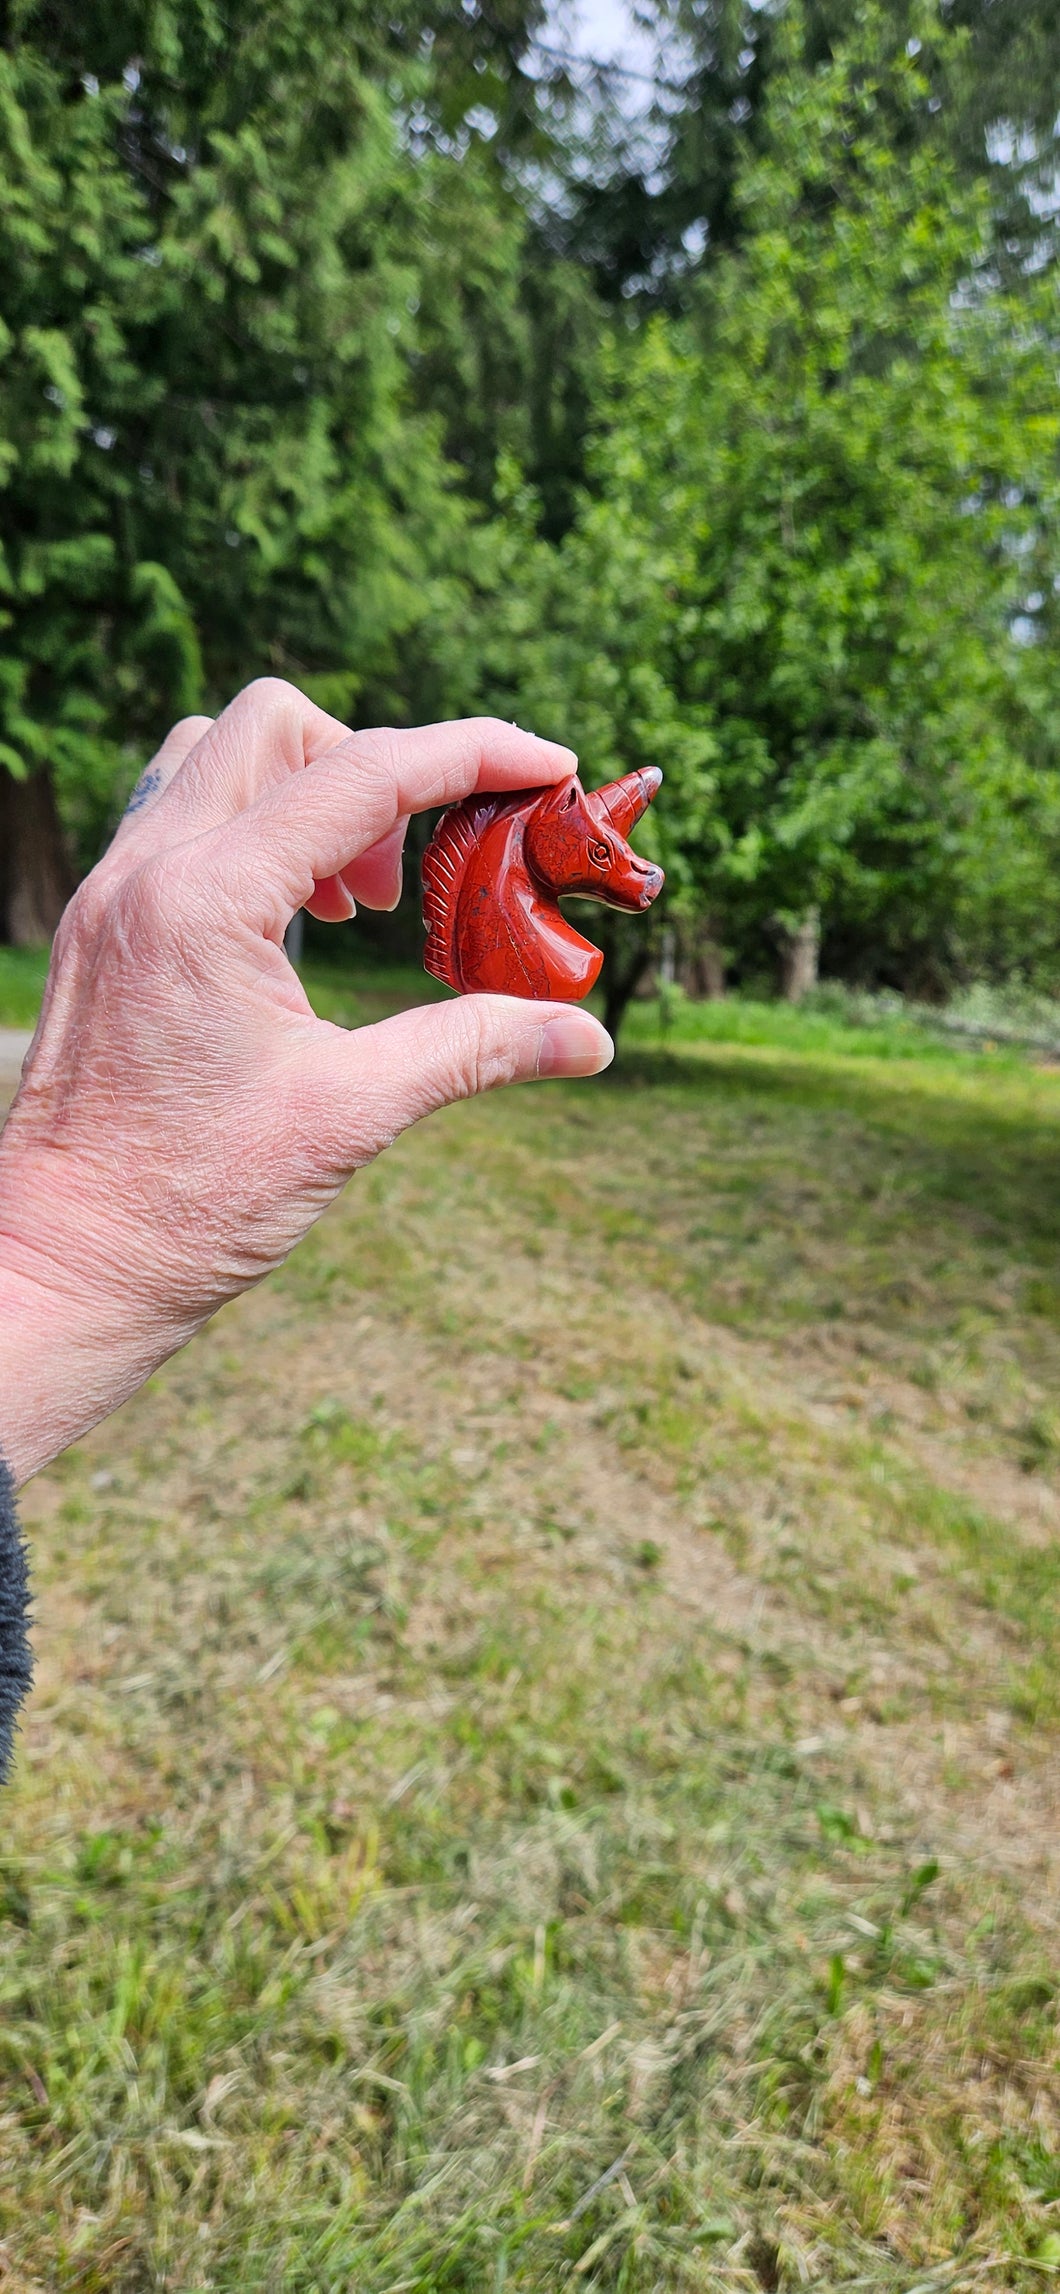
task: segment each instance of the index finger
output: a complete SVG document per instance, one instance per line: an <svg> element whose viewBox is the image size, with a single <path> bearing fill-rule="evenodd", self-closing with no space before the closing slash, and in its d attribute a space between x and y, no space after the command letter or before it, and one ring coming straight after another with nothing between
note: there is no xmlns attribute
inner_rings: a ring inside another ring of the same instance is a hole
<svg viewBox="0 0 1060 2294"><path fill-rule="evenodd" d="M248 889L265 928L273 932L312 896L313 883L335 875L389 831L402 816L452 803L472 793L546 785L569 776L578 763L571 750L496 719L482 717L402 731L376 731L351 735L280 784L272 786L212 838L219 889L238 894L245 914Z"/></svg>

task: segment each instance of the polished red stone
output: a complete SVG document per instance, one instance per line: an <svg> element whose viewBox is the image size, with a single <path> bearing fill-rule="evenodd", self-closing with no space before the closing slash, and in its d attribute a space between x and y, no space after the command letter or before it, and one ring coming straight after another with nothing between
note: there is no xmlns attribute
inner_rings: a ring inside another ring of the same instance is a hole
<svg viewBox="0 0 1060 2294"><path fill-rule="evenodd" d="M581 1000L593 987L603 962L602 952L581 937L559 909L560 895L579 894L624 911L646 910L663 886L663 870L634 853L626 839L661 784L661 771L649 767L587 795L576 776L552 787L468 798L442 816L423 861L424 921L428 935L424 958L425 970L459 991L491 991L535 999Z"/></svg>

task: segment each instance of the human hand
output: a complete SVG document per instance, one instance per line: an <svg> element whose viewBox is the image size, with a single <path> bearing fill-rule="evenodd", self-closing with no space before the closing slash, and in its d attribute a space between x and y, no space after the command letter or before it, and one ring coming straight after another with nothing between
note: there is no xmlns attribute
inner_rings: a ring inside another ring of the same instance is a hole
<svg viewBox="0 0 1060 2294"><path fill-rule="evenodd" d="M351 733L286 683L266 679L247 688L215 722L192 718L174 729L143 779L109 850L72 900L56 937L42 1017L0 1145L0 1448L19 1483L121 1402L230 1297L274 1269L355 1171L427 1111L502 1082L599 1071L611 1058L610 1038L585 1011L490 995L430 1005L351 1033L317 1019L282 947L286 926L301 905L330 920L350 915L354 902L390 908L400 892L401 847L409 814L483 790L560 780L574 768L570 751L492 719L399 732Z"/></svg>

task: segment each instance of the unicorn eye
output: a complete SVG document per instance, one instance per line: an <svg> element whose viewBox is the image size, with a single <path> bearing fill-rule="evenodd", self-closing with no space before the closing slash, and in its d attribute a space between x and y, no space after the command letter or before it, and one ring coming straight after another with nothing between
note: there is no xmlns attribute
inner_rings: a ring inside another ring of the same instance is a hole
<svg viewBox="0 0 1060 2294"><path fill-rule="evenodd" d="M598 868L606 868L610 863L612 855L610 846L606 841L598 839L590 842L587 848L587 855L591 865Z"/></svg>

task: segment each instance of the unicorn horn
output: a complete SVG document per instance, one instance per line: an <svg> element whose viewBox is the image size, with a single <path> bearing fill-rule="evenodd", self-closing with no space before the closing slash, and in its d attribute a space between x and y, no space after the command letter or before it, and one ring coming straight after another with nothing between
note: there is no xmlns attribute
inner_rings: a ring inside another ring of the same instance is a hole
<svg viewBox="0 0 1060 2294"><path fill-rule="evenodd" d="M595 814L601 826L609 823L624 839L642 816L657 792L663 777L659 768L649 767L632 773L594 792L587 799L588 808Z"/></svg>

